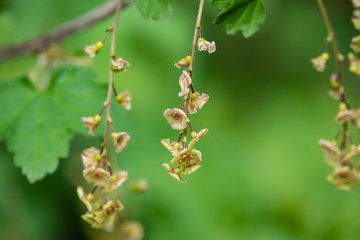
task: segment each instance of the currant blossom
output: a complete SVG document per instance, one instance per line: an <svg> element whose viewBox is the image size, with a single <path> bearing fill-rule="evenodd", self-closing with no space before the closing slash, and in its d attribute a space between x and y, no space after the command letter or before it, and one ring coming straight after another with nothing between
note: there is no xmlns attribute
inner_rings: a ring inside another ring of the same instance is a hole
<svg viewBox="0 0 360 240"><path fill-rule="evenodd" d="M337 142L335 141L329 142L331 141L321 139L320 141L319 139L319 144L323 152L325 161L332 167L334 168L338 168L342 166L351 162L355 156L357 156L360 152L360 146L350 145L350 152L342 151L337 147Z"/></svg>
<svg viewBox="0 0 360 240"><path fill-rule="evenodd" d="M349 67L349 71L359 76L360 76L360 62L358 58L352 53L349 53L348 55L348 59L350 64Z"/></svg>
<svg viewBox="0 0 360 240"><path fill-rule="evenodd" d="M199 108L199 110L205 105L209 98L209 96L208 95L203 93L201 96L199 92L194 92L196 93L192 93L191 95L189 107L189 113L192 114L196 113L197 112L197 108Z"/></svg>
<svg viewBox="0 0 360 240"><path fill-rule="evenodd" d="M115 216L124 208L122 204L119 200L114 201L110 200L105 204L94 211L86 213L81 217L93 227L98 229L102 228L108 231L112 231L114 227L113 225L115 220Z"/></svg>
<svg viewBox="0 0 360 240"><path fill-rule="evenodd" d="M96 115L93 117L82 117L82 122L84 123L85 127L89 129L89 134L94 136L96 129L101 121L101 117L100 115Z"/></svg>
<svg viewBox="0 0 360 240"><path fill-rule="evenodd" d="M116 95L116 101L126 110L130 110L131 108L131 96L128 90L125 91Z"/></svg>
<svg viewBox="0 0 360 240"><path fill-rule="evenodd" d="M90 147L92 148L85 149L81 155L82 160L84 168L88 168L92 166L98 166L98 164L101 159L100 151L94 147Z"/></svg>
<svg viewBox="0 0 360 240"><path fill-rule="evenodd" d="M360 51L360 35L353 37L350 46L355 53L359 53Z"/></svg>
<svg viewBox="0 0 360 240"><path fill-rule="evenodd" d="M209 54L214 53L216 49L215 43L213 40L211 43L207 41L203 38L199 38L198 41L198 50L201 51L208 51Z"/></svg>
<svg viewBox="0 0 360 240"><path fill-rule="evenodd" d="M89 212L91 212L93 208L92 207L92 203L91 203L94 198L94 195L90 193L91 194L87 194L83 191L85 190L80 186L78 186L77 189L77 193L79 197L80 200L84 203L87 208Z"/></svg>
<svg viewBox="0 0 360 240"><path fill-rule="evenodd" d="M112 175L108 177L107 182L108 180L108 186L102 190L104 194L109 193L115 190L121 186L128 178L128 172L126 171L117 171Z"/></svg>
<svg viewBox="0 0 360 240"><path fill-rule="evenodd" d="M108 187L108 178L110 175L110 173L101 167L92 166L83 170L83 175L86 181L95 185L96 186L105 188Z"/></svg>
<svg viewBox="0 0 360 240"><path fill-rule="evenodd" d="M191 78L188 72L184 70L182 73L182 74L179 79L179 83L181 90L178 95L181 97L185 96L189 93L192 82Z"/></svg>
<svg viewBox="0 0 360 240"><path fill-rule="evenodd" d="M127 66L126 67L130 66L130 63L127 61L121 58L116 59L118 60L111 59L111 68L113 72L118 72L125 71L127 70L123 67Z"/></svg>
<svg viewBox="0 0 360 240"><path fill-rule="evenodd" d="M172 109L166 109L164 113L164 117L165 117L167 121L171 126L174 130L182 130L186 128L188 122L190 122L186 114L183 110L176 108Z"/></svg>
<svg viewBox="0 0 360 240"><path fill-rule="evenodd" d="M113 143L115 148L115 152L118 153L122 151L127 146L129 141L130 141L130 136L127 132L123 132L115 133L117 132L112 132L111 135Z"/></svg>
<svg viewBox="0 0 360 240"><path fill-rule="evenodd" d="M339 110L335 119L336 121L337 122L341 124L347 121L350 121L354 119L355 117L354 111L352 110L347 109L347 107L345 103L341 102L339 106Z"/></svg>
<svg viewBox="0 0 360 240"><path fill-rule="evenodd" d="M337 74L333 73L330 78L330 86L329 95L336 100L339 100L340 98L340 85L337 78Z"/></svg>
<svg viewBox="0 0 360 240"><path fill-rule="evenodd" d="M175 62L175 67L179 68L184 67L185 67L186 70L189 66L191 61L191 56L186 56L186 57L182 59L176 63Z"/></svg>
<svg viewBox="0 0 360 240"><path fill-rule="evenodd" d="M84 51L88 54L89 54L91 58L94 58L98 52L102 49L103 45L104 45L102 41L99 41L95 43L96 44L90 45L85 47Z"/></svg>
<svg viewBox="0 0 360 240"><path fill-rule="evenodd" d="M316 58L315 59L311 59L311 61L313 64L313 66L317 71L322 72L325 70L326 66L326 62L327 62L329 58L329 54L328 53L324 53L320 55Z"/></svg>
<svg viewBox="0 0 360 240"><path fill-rule="evenodd" d="M360 8L360 0L351 0L353 4L354 7L356 8Z"/></svg>
<svg viewBox="0 0 360 240"><path fill-rule="evenodd" d="M352 169L348 166L342 166L344 167L339 167L334 169L334 172L330 174L327 176L327 180L330 182L339 189L347 191L351 191L355 185L356 185L359 180L359 173L358 169Z"/></svg>

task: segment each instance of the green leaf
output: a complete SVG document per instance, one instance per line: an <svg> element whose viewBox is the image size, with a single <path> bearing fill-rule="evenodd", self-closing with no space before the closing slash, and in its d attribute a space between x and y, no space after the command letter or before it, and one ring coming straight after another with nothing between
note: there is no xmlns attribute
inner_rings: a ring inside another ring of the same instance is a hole
<svg viewBox="0 0 360 240"><path fill-rule="evenodd" d="M260 27L263 23L265 19L265 11L264 6L262 0L213 0L212 4L216 7L223 11L215 18L214 24L220 27L225 28L228 34L235 34L241 32L246 38L251 36L258 31Z"/></svg>
<svg viewBox="0 0 360 240"><path fill-rule="evenodd" d="M16 79L4 84L0 84L0 100L3 104L0 107L0 139L6 138L9 151L14 153L14 159L16 166L21 167L23 173L31 183L41 179L48 173L54 172L58 166L59 158L63 158L67 157L69 148L69 142L72 138L73 132L84 128L81 124L81 116L95 115L101 108L102 102L105 98L105 86L95 83L94 76L87 70L75 68L61 68L54 71L49 88L45 90L41 90L35 89L27 77Z"/></svg>
<svg viewBox="0 0 360 240"><path fill-rule="evenodd" d="M230 6L232 1L230 0L212 0L211 3L217 8L222 11L223 11L227 10Z"/></svg>
<svg viewBox="0 0 360 240"><path fill-rule="evenodd" d="M172 9L172 6L173 0L136 0L136 4L141 14L146 18L150 18L154 20L166 20L168 19Z"/></svg>

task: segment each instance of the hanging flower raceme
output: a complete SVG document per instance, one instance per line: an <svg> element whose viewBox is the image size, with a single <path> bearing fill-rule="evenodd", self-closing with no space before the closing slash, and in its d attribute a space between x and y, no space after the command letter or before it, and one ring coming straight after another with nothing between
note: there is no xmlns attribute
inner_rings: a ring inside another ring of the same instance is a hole
<svg viewBox="0 0 360 240"><path fill-rule="evenodd" d="M108 199L108 195L111 197L115 196L114 191L121 187L128 178L128 172L120 170L112 172L110 161L110 136L116 153L123 151L130 139L130 135L126 132L114 132L114 124L111 115L113 92L116 94L115 99L121 105L124 110L131 110L131 95L127 90L117 94L114 82L114 76L115 72L119 72L126 71L125 67L130 66L129 62L121 58L115 59L115 32L117 21L114 21L113 26L106 30L107 33L103 41L87 47L84 49L91 57L95 57L102 47L105 40L111 32L113 34L111 50L109 59L111 69L109 78L108 91L107 97L98 115L87 117L83 117L82 120L88 130L90 135L94 135L95 131L101 120L101 115L106 111L105 136L100 150L94 147L85 149L81 155L82 162L84 168L82 172L84 178L93 188L92 193L86 194L82 186L78 186L77 191L80 200L86 205L87 212L81 217L94 228L101 228L110 231L114 229L114 222L117 215L124 207L118 199ZM117 9L116 14L120 13Z"/></svg>

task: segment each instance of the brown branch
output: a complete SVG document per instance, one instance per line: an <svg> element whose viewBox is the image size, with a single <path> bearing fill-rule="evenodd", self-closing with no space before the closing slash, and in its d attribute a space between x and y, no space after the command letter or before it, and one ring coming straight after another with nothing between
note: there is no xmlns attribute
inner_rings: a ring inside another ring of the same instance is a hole
<svg viewBox="0 0 360 240"><path fill-rule="evenodd" d="M0 60L21 55L33 53L38 53L42 51L52 43L55 42L61 42L65 38L74 34L93 25L98 22L102 21L115 12L118 2L117 0L107 2L103 5L79 17L65 23L56 28L50 32L46 34L24 42L22 43L9 46L0 49ZM132 3L122 3L122 9L128 6Z"/></svg>

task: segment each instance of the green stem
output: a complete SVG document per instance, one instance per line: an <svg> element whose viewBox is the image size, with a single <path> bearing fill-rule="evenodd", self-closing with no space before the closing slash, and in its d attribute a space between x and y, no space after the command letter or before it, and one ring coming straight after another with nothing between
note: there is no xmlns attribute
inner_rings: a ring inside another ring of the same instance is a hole
<svg viewBox="0 0 360 240"><path fill-rule="evenodd" d="M114 77L113 72L111 69L111 60L113 56L115 56L116 35L117 29L118 20L122 5L123 0L119 0L116 9L114 20L112 27L112 36L110 54L110 63L109 80L107 96L106 105L106 126L104 144L103 143L105 153L107 157L108 152L107 150L108 146L109 134L109 128L112 123L111 114L111 104L113 88L113 79ZM100 166L104 167L104 161L101 161Z"/></svg>
<svg viewBox="0 0 360 240"><path fill-rule="evenodd" d="M322 0L317 0L320 9L323 17L324 22L325 22L328 33L334 49L334 51L336 58L337 67L338 81L340 86L341 102L343 102L347 105L346 97L344 91L343 71L342 64L342 58L343 58L339 48L335 34L333 29L328 15L323 2Z"/></svg>

